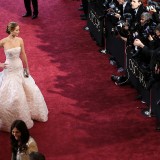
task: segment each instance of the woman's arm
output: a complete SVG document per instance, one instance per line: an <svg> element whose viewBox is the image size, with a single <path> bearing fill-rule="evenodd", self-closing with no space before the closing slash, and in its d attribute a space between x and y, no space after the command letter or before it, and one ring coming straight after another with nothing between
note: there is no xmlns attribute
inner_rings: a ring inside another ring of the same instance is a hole
<svg viewBox="0 0 160 160"><path fill-rule="evenodd" d="M0 48L4 47L5 39L1 39L3 40L0 40ZM7 68L7 64L3 63L0 62L0 68Z"/></svg>
<svg viewBox="0 0 160 160"><path fill-rule="evenodd" d="M0 42L0 47L3 47L4 45L4 39L1 39Z"/></svg>
<svg viewBox="0 0 160 160"><path fill-rule="evenodd" d="M27 69L28 74L29 74L29 70L27 58L25 51L23 39L20 38L21 54L21 58L23 63L23 67Z"/></svg>

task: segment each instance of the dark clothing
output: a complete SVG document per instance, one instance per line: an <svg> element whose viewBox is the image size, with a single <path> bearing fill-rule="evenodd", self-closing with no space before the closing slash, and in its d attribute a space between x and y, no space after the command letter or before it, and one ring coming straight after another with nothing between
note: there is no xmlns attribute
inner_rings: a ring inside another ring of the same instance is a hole
<svg viewBox="0 0 160 160"><path fill-rule="evenodd" d="M158 13L157 12L152 14L153 21L157 23L157 24L160 23L160 18Z"/></svg>
<svg viewBox="0 0 160 160"><path fill-rule="evenodd" d="M82 3L85 16L88 17L88 0L82 0Z"/></svg>
<svg viewBox="0 0 160 160"><path fill-rule="evenodd" d="M31 5L31 1L32 1L33 11L33 15L36 15L37 17L38 13L38 1L36 0L24 0L25 7L28 15L32 15Z"/></svg>
<svg viewBox="0 0 160 160"><path fill-rule="evenodd" d="M136 13L136 9L133 10L133 8L131 13L133 17L132 19L132 23L137 23L135 22L139 23L141 18L141 14L146 11L146 10L143 5L140 5Z"/></svg>
<svg viewBox="0 0 160 160"><path fill-rule="evenodd" d="M130 2L127 2L125 7L123 9L123 5L119 5L118 8L120 11L120 13L118 14L120 14L122 18L120 19L123 19L123 15L126 13L130 13L132 9L131 6Z"/></svg>
<svg viewBox="0 0 160 160"><path fill-rule="evenodd" d="M144 46L144 49L143 47L142 52L146 57L150 58L150 69L153 70L154 70L154 68L156 64L160 64L160 47L159 47L154 50L151 49L146 46Z"/></svg>
<svg viewBox="0 0 160 160"><path fill-rule="evenodd" d="M155 36L154 39L155 40L150 41L148 48L149 46L149 48L154 50L160 47L160 38L159 38Z"/></svg>

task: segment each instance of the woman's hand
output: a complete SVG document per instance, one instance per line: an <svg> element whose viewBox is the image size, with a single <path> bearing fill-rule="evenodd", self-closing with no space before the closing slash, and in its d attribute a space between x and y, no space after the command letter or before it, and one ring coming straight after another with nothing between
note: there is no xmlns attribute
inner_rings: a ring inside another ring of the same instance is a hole
<svg viewBox="0 0 160 160"><path fill-rule="evenodd" d="M29 77L30 73L30 72L28 68L26 68L26 70L28 74Z"/></svg>
<svg viewBox="0 0 160 160"><path fill-rule="evenodd" d="M7 69L8 68L8 64L6 63L0 63L0 68Z"/></svg>
<svg viewBox="0 0 160 160"><path fill-rule="evenodd" d="M24 76L24 77L28 78L30 73L29 74L29 69L28 68L24 68L24 74L23 72Z"/></svg>

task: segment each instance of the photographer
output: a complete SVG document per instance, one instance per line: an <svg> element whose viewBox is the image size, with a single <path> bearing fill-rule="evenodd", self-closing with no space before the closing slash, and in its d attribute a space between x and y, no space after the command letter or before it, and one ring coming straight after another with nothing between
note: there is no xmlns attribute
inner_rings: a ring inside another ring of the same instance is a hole
<svg viewBox="0 0 160 160"><path fill-rule="evenodd" d="M134 46L140 47L142 49L142 53L144 56L149 58L150 60L150 69L153 69L157 64L158 66L159 59L160 55L154 53L156 52L153 51L158 50L160 49L160 24L158 24L155 29L155 35L149 35L148 39L150 40L149 45L147 46L140 40L139 39L135 39L134 44L133 42ZM157 61L158 59L158 62L155 61ZM158 53L157 51L156 53Z"/></svg>
<svg viewBox="0 0 160 160"><path fill-rule="evenodd" d="M150 65L150 70L151 74L150 81L151 85L155 82L160 80L160 46L154 50L151 49L143 44L139 39L135 39L134 44L134 45L142 48L142 53L145 55L150 57L151 58ZM156 130L160 131L160 107L156 107L155 110L155 114L157 119L156 126ZM160 36L160 31L156 30L156 35L158 36ZM158 25L158 29L160 29L160 25ZM158 101L157 104L159 103ZM157 34L158 32L158 35Z"/></svg>
<svg viewBox="0 0 160 160"><path fill-rule="evenodd" d="M155 29L157 25L152 19L152 15L148 12L144 12L141 14L140 25L138 25L137 32L136 30L137 36L135 37L133 37L133 41L132 44L134 41L134 39L138 38L147 46L149 46L151 43L152 39L151 35L154 35L154 29ZM144 61L145 63L145 60L143 56L142 58L140 57L141 53L140 55L141 49L136 47L135 46L136 50L135 48L135 53L131 53L133 54L132 56L133 58L137 58L138 57L140 61ZM150 62L146 60L146 63Z"/></svg>
<svg viewBox="0 0 160 160"><path fill-rule="evenodd" d="M121 38L125 41L127 41L127 46L131 45L132 46L134 40L136 35L132 34L135 33L137 31L139 22L140 22L141 16L142 13L145 12L145 7L143 5L142 0L132 0L131 3L131 8L132 8L131 12L132 18L129 24L127 25L129 26L125 26L125 31L126 29L127 36L125 36L121 35ZM125 75L119 76L112 75L111 77L112 81L114 81L116 85L121 85L126 84L127 81L128 83L128 78L130 77L126 76L126 72Z"/></svg>
<svg viewBox="0 0 160 160"><path fill-rule="evenodd" d="M160 5L159 7L160 3L158 6L158 3L151 0L149 1L148 2L148 6L146 6L146 11L150 12L151 13L152 13L153 20L157 23L160 23L160 16L159 18L160 14L159 16L160 10Z"/></svg>
<svg viewBox="0 0 160 160"><path fill-rule="evenodd" d="M118 6L120 13L116 13L115 16L117 18L120 20L124 19L123 15L126 13L130 13L131 11L131 5L130 1L126 0L117 0L118 4Z"/></svg>
<svg viewBox="0 0 160 160"><path fill-rule="evenodd" d="M156 27L154 33L155 31L155 35L151 35L153 36L150 35L150 45L149 47L152 49L158 49L156 48L160 47L160 25L159 23Z"/></svg>
<svg viewBox="0 0 160 160"><path fill-rule="evenodd" d="M114 15L117 19L117 22L114 28L112 28L112 34L115 35L120 35L120 37L124 40L122 37L127 37L128 33L128 26L127 29L125 28L130 22L132 18L132 15L129 13L132 12L131 4L130 1L126 0L117 0L118 4L119 3L118 7L119 11L119 13L117 13Z"/></svg>

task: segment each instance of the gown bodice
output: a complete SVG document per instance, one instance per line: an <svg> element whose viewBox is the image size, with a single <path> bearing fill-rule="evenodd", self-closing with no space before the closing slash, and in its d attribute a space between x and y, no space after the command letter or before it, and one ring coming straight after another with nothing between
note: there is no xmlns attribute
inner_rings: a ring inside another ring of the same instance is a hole
<svg viewBox="0 0 160 160"><path fill-rule="evenodd" d="M19 58L21 49L21 47L14 47L16 48L12 48L5 50L6 59L12 59Z"/></svg>
<svg viewBox="0 0 160 160"><path fill-rule="evenodd" d="M17 71L15 72L19 71L18 72L20 71L21 72L23 68L22 62L20 58L21 48L22 47L14 47L16 48L11 48L4 51L6 56L6 60L5 63L8 64L7 70L6 68L4 71L4 72Z"/></svg>

